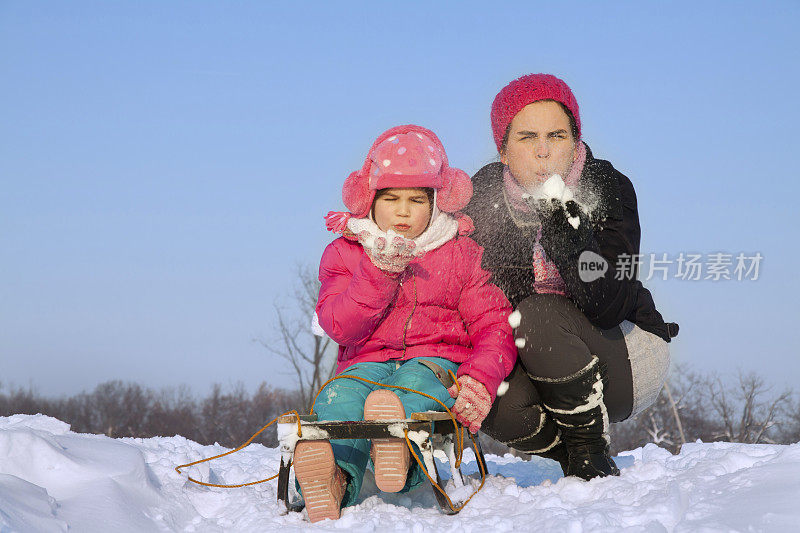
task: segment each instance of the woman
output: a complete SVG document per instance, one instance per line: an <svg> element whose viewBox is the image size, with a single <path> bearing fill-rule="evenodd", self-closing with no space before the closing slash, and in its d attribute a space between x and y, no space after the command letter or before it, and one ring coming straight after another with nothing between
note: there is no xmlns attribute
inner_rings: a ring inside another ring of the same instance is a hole
<svg viewBox="0 0 800 533"><path fill-rule="evenodd" d="M512 316L520 359L508 379L508 392L498 397L482 426L485 433L521 451L559 460L565 474L588 479L620 473L609 454L608 425L638 413L655 401L664 383L669 365L668 341L678 333L678 324L666 323L656 309L650 292L636 279L635 258L639 252L640 234L636 197L631 181L606 161L595 159L582 139L578 102L565 82L549 74L529 74L511 82L495 97L491 113L492 130L501 160L483 167L473 178L474 196L465 211L475 222L474 239L484 247L483 265L519 312Z"/></svg>

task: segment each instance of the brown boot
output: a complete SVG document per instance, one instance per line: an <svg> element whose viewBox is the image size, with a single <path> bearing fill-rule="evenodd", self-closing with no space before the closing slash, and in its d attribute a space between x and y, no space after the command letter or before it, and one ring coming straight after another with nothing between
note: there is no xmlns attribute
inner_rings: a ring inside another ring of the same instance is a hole
<svg viewBox="0 0 800 533"><path fill-rule="evenodd" d="M315 522L326 519L334 520L340 518L340 509L346 486L346 476L340 467L336 464L330 442L326 440L316 440L312 441L300 441L295 448L293 463L297 480L300 485L310 521Z"/></svg>
<svg viewBox="0 0 800 533"><path fill-rule="evenodd" d="M407 444L404 439L397 438L389 439L372 439L371 457L373 461L376 485L382 492L399 492L405 485L410 463L410 456ZM404 420L406 416L404 408L398 396L392 391L381 389L368 394L364 407L364 421L389 421Z"/></svg>

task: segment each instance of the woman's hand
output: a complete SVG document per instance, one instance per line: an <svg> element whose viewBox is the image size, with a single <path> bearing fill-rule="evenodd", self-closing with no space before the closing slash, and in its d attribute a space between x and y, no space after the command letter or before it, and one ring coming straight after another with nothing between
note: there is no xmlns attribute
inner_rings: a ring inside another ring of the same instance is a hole
<svg viewBox="0 0 800 533"><path fill-rule="evenodd" d="M534 207L542 223L542 239L544 247L563 253L575 252L584 249L592 235L592 231L587 215L574 200L562 201L554 199L540 199L535 201Z"/></svg>
<svg viewBox="0 0 800 533"><path fill-rule="evenodd" d="M390 236L391 242L387 243L387 238L383 236L373 236L369 231L363 231L358 234L358 239L373 264L385 272L396 273L402 272L416 256L414 252L416 244L413 240L407 239L399 235Z"/></svg>
<svg viewBox="0 0 800 533"><path fill-rule="evenodd" d="M469 376L465 375L458 378L459 391L455 383L448 390L452 398L456 398L456 402L451 410L458 421L468 427L470 432L474 434L479 430L483 421L488 414L492 403L491 396L485 386L479 381Z"/></svg>

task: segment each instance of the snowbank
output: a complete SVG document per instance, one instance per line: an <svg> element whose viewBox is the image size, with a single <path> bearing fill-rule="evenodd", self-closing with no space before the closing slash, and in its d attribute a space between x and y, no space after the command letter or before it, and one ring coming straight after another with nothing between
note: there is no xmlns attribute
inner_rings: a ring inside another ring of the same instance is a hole
<svg viewBox="0 0 800 533"><path fill-rule="evenodd" d="M667 531L732 530L780 531L795 530L800 522L800 445L687 444L677 457L651 444L618 457L623 476L586 482L562 478L557 464L546 460L522 461L513 457L487 456L490 473L485 487L458 516L441 515L428 486L406 495L378 495L368 474L360 505L344 510L341 520L310 525L301 514L281 515L276 499L276 481L240 489L208 489L191 484L173 470L174 466L225 451L221 446L203 446L178 436L147 439L117 439L69 432L68 425L50 417L18 415L0 419L0 531L138 531L298 531L302 530L493 531L529 530L552 531ZM277 450L253 444L241 452L195 468L190 475L220 483L238 483L276 474L279 461ZM465 453L467 472L476 472L474 457Z"/></svg>

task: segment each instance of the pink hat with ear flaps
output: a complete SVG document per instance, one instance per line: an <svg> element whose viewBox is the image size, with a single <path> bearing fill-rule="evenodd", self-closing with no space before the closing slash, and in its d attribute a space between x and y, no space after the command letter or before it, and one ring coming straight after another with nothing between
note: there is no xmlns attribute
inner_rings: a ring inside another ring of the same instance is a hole
<svg viewBox="0 0 800 533"><path fill-rule="evenodd" d="M379 136L373 144L361 169L350 174L343 186L342 196L345 205L354 217L361 218L368 216L377 189L396 187L421 187L432 188L437 191L436 204L440 211L454 213L465 207L471 198L473 191L471 180L463 170L450 167L442 143L432 131L416 125L403 125L391 128Z"/></svg>

